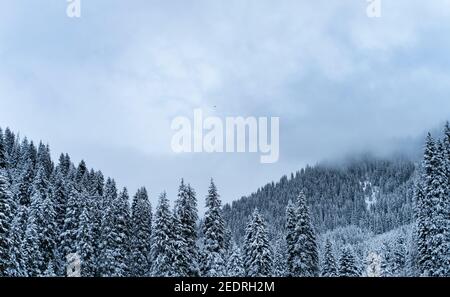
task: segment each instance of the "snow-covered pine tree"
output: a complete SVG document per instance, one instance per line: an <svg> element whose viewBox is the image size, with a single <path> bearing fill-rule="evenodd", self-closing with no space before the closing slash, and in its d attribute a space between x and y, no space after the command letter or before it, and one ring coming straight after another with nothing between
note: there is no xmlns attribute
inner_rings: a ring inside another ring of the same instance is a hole
<svg viewBox="0 0 450 297"><path fill-rule="evenodd" d="M407 254L405 242L405 238L403 235L399 235L395 240L392 252L392 275L396 277L403 277L407 276L406 271L406 266Z"/></svg>
<svg viewBox="0 0 450 297"><path fill-rule="evenodd" d="M151 247L152 225L152 212L146 188L140 188L133 198L131 209L131 238L130 240L131 252L130 275L137 277L149 276L151 267L151 259L150 255Z"/></svg>
<svg viewBox="0 0 450 297"><path fill-rule="evenodd" d="M100 266L101 244L101 238L102 234L101 230L102 216L103 204L104 182L104 177L101 171L97 171L92 175L91 179L90 194L92 201L91 217L92 225L92 235L94 254L95 269L94 276L101 276Z"/></svg>
<svg viewBox="0 0 450 297"><path fill-rule="evenodd" d="M286 241L282 238L278 238L275 242L273 249L273 267L272 276L277 277L283 277L287 276L287 252Z"/></svg>
<svg viewBox="0 0 450 297"><path fill-rule="evenodd" d="M4 141L3 132L0 126L0 170L5 169L6 169L7 165L7 162L6 153Z"/></svg>
<svg viewBox="0 0 450 297"><path fill-rule="evenodd" d="M54 204L49 189L49 182L47 179L45 169L42 164L37 164L38 166L37 173L34 179L31 189L31 202L29 210L29 221L36 225L32 228L35 228L37 244L40 253L41 259L39 259L39 265L38 270L42 273L46 271L48 263L54 261L55 257L56 231L55 221ZM31 230L31 234L35 231Z"/></svg>
<svg viewBox="0 0 450 297"><path fill-rule="evenodd" d="M53 170L54 165L51 159L50 150L48 144L47 146L40 142L38 147L37 156L37 166L39 167L41 166L44 170L45 176L48 180L49 179Z"/></svg>
<svg viewBox="0 0 450 297"><path fill-rule="evenodd" d="M232 245L232 249L227 259L226 272L226 276L231 277L241 277L245 276L245 272L243 266L242 256L240 248L234 243Z"/></svg>
<svg viewBox="0 0 450 297"><path fill-rule="evenodd" d="M38 226L35 213L34 215L31 211L26 224L26 229L22 243L21 248L24 266L25 276L36 277L42 275L44 271L40 270L43 266L43 259L39 245L40 241L40 237L38 233Z"/></svg>
<svg viewBox="0 0 450 297"><path fill-rule="evenodd" d="M22 249L23 245L22 244L24 237L27 225L27 208L23 205L19 205L15 216L11 224L9 235L10 242L9 257L9 266L7 270L7 276L14 277L22 277L27 275L25 264L25 260L24 256L25 254Z"/></svg>
<svg viewBox="0 0 450 297"><path fill-rule="evenodd" d="M91 197L86 196L86 192L84 195L80 195L81 201L79 201L80 206L81 210L76 237L76 250L81 262L81 276L86 277L90 277L95 276L96 268L96 263L94 251L94 245L92 217L92 212L93 202Z"/></svg>
<svg viewBox="0 0 450 297"><path fill-rule="evenodd" d="M103 199L101 230L101 252L99 264L100 264L99 268L101 272L101 276L107 277L111 277L115 276L117 263L116 262L116 253L117 251L115 241L118 235L114 225L115 221L114 214L114 202L117 198L118 195L115 181L108 177L105 187Z"/></svg>
<svg viewBox="0 0 450 297"><path fill-rule="evenodd" d="M382 246L381 255L381 276L386 277L392 277L393 275L393 252L391 246L389 242L384 242Z"/></svg>
<svg viewBox="0 0 450 297"><path fill-rule="evenodd" d="M213 180L211 179L209 190L206 199L206 211L202 226L204 237L201 264L201 274L208 277L223 276L225 273L225 263L224 259L225 253L225 227L222 212L221 201Z"/></svg>
<svg viewBox="0 0 450 297"><path fill-rule="evenodd" d="M131 219L128 190L125 187L114 202L114 226L117 236L115 239L115 259L116 265L114 275L117 276L130 276L131 242ZM148 225L139 226L141 230L136 230L142 235L145 231L147 235L146 251L147 259L149 258L151 227L151 210L150 203L147 198L147 202L143 201L146 205L146 209L147 213L141 213L142 217L141 219L144 223L146 221ZM150 265L147 261L147 269L149 269ZM138 249L143 247L136 246L137 250Z"/></svg>
<svg viewBox="0 0 450 297"><path fill-rule="evenodd" d="M339 261L339 276L342 277L358 277L359 275L355 257L353 250L350 246L345 246L347 247L343 247Z"/></svg>
<svg viewBox="0 0 450 297"><path fill-rule="evenodd" d="M0 277L5 276L7 269L10 264L10 260L9 253L12 243L9 234L12 219L11 206L12 203L11 194L8 188L8 182L6 178L5 169L0 168Z"/></svg>
<svg viewBox="0 0 450 297"><path fill-rule="evenodd" d="M338 276L338 272L336 260L334 255L333 250L332 244L329 238L327 238L324 249L323 260L321 270L321 276L326 277L334 277Z"/></svg>
<svg viewBox="0 0 450 297"><path fill-rule="evenodd" d="M197 222L198 218L197 207L197 201L195 192L190 185L185 185L183 179L179 188L178 198L175 202L175 207L174 214L176 221L175 229L175 234L182 242L177 251L180 255L180 256L176 258L182 261L177 261L175 269L176 269L179 276L190 277L199 276L199 266L198 268L199 253L197 245Z"/></svg>
<svg viewBox="0 0 450 297"><path fill-rule="evenodd" d="M446 183L445 192L443 206L443 216L445 220L443 227L444 227L444 233L446 254L447 256L444 264L443 265L444 269L443 274L448 277L450 276L450 123L446 122L444 133L444 141L443 139L444 152L443 161L446 178Z"/></svg>
<svg viewBox="0 0 450 297"><path fill-rule="evenodd" d="M62 255L60 255L63 261L61 267L63 272L65 273L67 264L66 258L69 254L76 253L78 246L77 239L79 228L79 219L81 215L81 208L79 202L82 198L78 191L76 189L72 181L68 181L67 185L68 193L68 198L64 222L63 231L61 235L62 240L61 245Z"/></svg>
<svg viewBox="0 0 450 297"><path fill-rule="evenodd" d="M266 277L271 276L273 260L272 259L272 252L269 241L265 223L257 209L253 213L250 221L246 228L246 231L243 249L243 259L245 274L249 277Z"/></svg>
<svg viewBox="0 0 450 297"><path fill-rule="evenodd" d="M418 222L418 264L421 276L445 276L448 272L449 268L444 266L450 261L448 255L448 238L445 238L448 232L448 227L446 223L448 220L447 216L448 212L445 202L448 197L446 190L448 187L448 180L445 173L445 159L443 145L440 141L436 142L430 134L428 134L425 147L423 166L423 174L421 183L422 187L421 191L416 193L416 207Z"/></svg>
<svg viewBox="0 0 450 297"><path fill-rule="evenodd" d="M151 265L152 263L151 276L164 277L172 276L173 241L172 240L172 214L169 208L169 202L165 192L160 195L155 214L151 244Z"/></svg>
<svg viewBox="0 0 450 297"><path fill-rule="evenodd" d="M42 237L40 244L41 253L43 258L43 265L42 269L47 276L53 276L56 272L55 270L57 266L57 257L58 253L57 248L57 244L59 239L59 235L56 223L56 213L54 208L55 204L54 198L51 189L46 189L44 193L42 204L42 219L43 217L41 229ZM44 170L44 174L46 174Z"/></svg>
<svg viewBox="0 0 450 297"><path fill-rule="evenodd" d="M28 207L31 201L31 187L33 182L34 176L34 166L31 159L28 159L24 164L24 168L20 174L18 185L18 200L21 205L25 205Z"/></svg>
<svg viewBox="0 0 450 297"><path fill-rule="evenodd" d="M295 253L294 250L296 241L298 236L295 231L296 228L297 216L296 210L291 200L290 199L286 208L286 222L285 226L286 232L286 238L287 260L287 276L293 276L294 265L293 267Z"/></svg>
<svg viewBox="0 0 450 297"><path fill-rule="evenodd" d="M286 240L288 252L288 261L289 275L294 276L313 277L319 275L319 266L318 249L316 241L316 236L312 226L309 211L306 202L306 197L303 191L301 191L295 204L288 204L286 216L287 216L286 226L287 234Z"/></svg>

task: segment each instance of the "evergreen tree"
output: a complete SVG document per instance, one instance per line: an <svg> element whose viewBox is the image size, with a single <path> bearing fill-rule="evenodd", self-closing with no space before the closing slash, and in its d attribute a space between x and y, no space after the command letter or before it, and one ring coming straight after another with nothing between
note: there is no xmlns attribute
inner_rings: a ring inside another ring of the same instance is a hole
<svg viewBox="0 0 450 297"><path fill-rule="evenodd" d="M151 263L152 265L151 276L164 277L172 276L173 241L172 238L172 215L169 208L169 202L165 193L162 193L159 198L158 205L156 209L151 244Z"/></svg>
<svg viewBox="0 0 450 297"><path fill-rule="evenodd" d="M177 251L180 255L176 258L182 260L182 261L178 263L176 268L180 276L191 277L199 276L199 271L198 264L199 256L197 244L197 222L198 218L197 209L197 202L195 192L189 185L185 186L183 179L179 188L178 198L175 203L175 213L174 215L176 219L177 225L175 225L175 232L181 242L181 246Z"/></svg>
<svg viewBox="0 0 450 297"><path fill-rule="evenodd" d="M342 249L341 258L340 256L339 263L339 276L344 277L358 277L359 275L355 257L353 251L351 247L347 246Z"/></svg>
<svg viewBox="0 0 450 297"><path fill-rule="evenodd" d="M9 258L10 259L9 264L10 264L7 270L7 276L16 277L22 277L27 275L25 264L24 251L22 250L24 237L27 225L27 209L24 205L20 205L14 218L11 225L9 236L10 241Z"/></svg>
<svg viewBox="0 0 450 297"><path fill-rule="evenodd" d="M288 247L288 260L289 274L292 276L300 276L309 277L318 276L319 271L318 258L318 251L315 233L312 226L309 211L306 202L306 197L303 191L301 191L298 197L295 205L288 205L287 212L287 220L286 224L287 236L286 240Z"/></svg>
<svg viewBox="0 0 450 297"><path fill-rule="evenodd" d="M6 169L7 165L7 162L6 153L4 141L2 129L0 127L0 170L5 169Z"/></svg>
<svg viewBox="0 0 450 297"><path fill-rule="evenodd" d="M80 258L81 266L81 276L86 277L90 276L94 276L96 272L96 261L94 251L94 244L92 214L91 208L93 207L93 202L91 198L84 196L79 196L83 199L79 202L80 204L81 212L79 220L78 229L76 235L76 247L77 253Z"/></svg>
<svg viewBox="0 0 450 297"><path fill-rule="evenodd" d="M39 248L40 238L38 232L38 227L36 215L32 211L28 217L26 225L26 229L22 243L21 249L24 262L24 269L26 272L25 276L29 276L34 277L40 276L44 273L41 269L43 265L42 257L40 247Z"/></svg>
<svg viewBox="0 0 450 297"><path fill-rule="evenodd" d="M392 277L393 275L393 254L392 249L389 243L388 242L384 242L382 247L381 268L381 275L384 277Z"/></svg>
<svg viewBox="0 0 450 297"><path fill-rule="evenodd" d="M416 207L418 222L418 263L421 275L426 276L443 276L447 275L449 269L447 263L449 263L448 250L448 228L447 224L448 220L448 208L445 204L448 197L446 193L446 188L448 188L448 180L445 173L445 161L443 145L440 141L436 142L429 133L428 135L425 147L423 166L423 172L421 184L422 189L416 192Z"/></svg>
<svg viewBox="0 0 450 297"><path fill-rule="evenodd" d="M255 209L250 222L247 226L246 231L243 254L244 268L247 277L266 277L271 275L272 271L272 251L269 242L265 223L262 218L257 209Z"/></svg>
<svg viewBox="0 0 450 297"><path fill-rule="evenodd" d="M133 199L131 210L131 265L131 275L139 277L148 276L150 271L151 265L150 253L151 245L152 223L152 216L151 207L146 189L141 187Z"/></svg>
<svg viewBox="0 0 450 297"><path fill-rule="evenodd" d="M393 249L392 254L392 275L398 277L402 277L406 276L406 263L407 257L406 252L405 239L402 234L396 238Z"/></svg>
<svg viewBox="0 0 450 297"><path fill-rule="evenodd" d="M338 276L338 273L336 260L334 256L333 249L331 241L328 238L326 241L323 261L322 266L321 275L325 277L334 277Z"/></svg>
<svg viewBox="0 0 450 297"><path fill-rule="evenodd" d="M116 248L115 241L118 236L117 231L114 225L115 221L114 214L114 201L116 201L118 195L115 181L108 177L105 187L103 201L101 229L101 239L100 243L101 253L99 262L100 266L101 276L108 277L114 277L117 268L116 257Z"/></svg>
<svg viewBox="0 0 450 297"><path fill-rule="evenodd" d="M284 239L277 239L273 249L274 253L273 260L273 271L272 276L279 277L283 277L287 276L287 250L286 243Z"/></svg>
<svg viewBox="0 0 450 297"><path fill-rule="evenodd" d="M79 219L81 215L81 209L79 203L82 199L82 197L76 189L73 182L68 182L68 198L67 205L64 222L63 231L61 235L62 241L61 243L62 255L60 255L64 262L61 264L62 271L66 272L66 258L69 254L76 253L78 249L78 244L77 240L79 229Z"/></svg>
<svg viewBox="0 0 450 297"><path fill-rule="evenodd" d="M242 256L240 248L235 244L234 245L233 243L231 252L227 260L226 269L226 276L231 277L241 277L245 276L245 272L243 266Z"/></svg>
<svg viewBox="0 0 450 297"><path fill-rule="evenodd" d="M116 276L126 276L130 274L130 267L129 267L131 247L130 243L131 229L130 223L131 219L128 190L125 187L114 202L114 227L116 231L115 246L116 251L115 254L116 268L114 274ZM145 232L147 241L145 246L147 259L149 258L151 226L151 208L147 197L147 200L142 202L144 203L146 212L143 212L139 215L142 215L141 222L146 222L148 225L139 225L139 230L134 230L142 236ZM142 246L137 245L132 249L141 250L142 252ZM149 268L151 263L147 262L147 271Z"/></svg>
<svg viewBox="0 0 450 297"><path fill-rule="evenodd" d="M0 277L4 276L6 275L6 271L10 263L9 250L10 250L11 242L9 236L10 226L12 218L11 209L12 200L11 198L11 194L8 189L8 183L4 173L4 169L0 169Z"/></svg>
<svg viewBox="0 0 450 297"><path fill-rule="evenodd" d="M225 227L222 215L221 202L217 189L212 179L211 180L208 195L206 198L206 211L203 223L203 230L204 238L201 265L201 274L204 276L214 277L215 276L222 276L224 273L225 260L224 262L225 246L225 242L224 238L225 234Z"/></svg>

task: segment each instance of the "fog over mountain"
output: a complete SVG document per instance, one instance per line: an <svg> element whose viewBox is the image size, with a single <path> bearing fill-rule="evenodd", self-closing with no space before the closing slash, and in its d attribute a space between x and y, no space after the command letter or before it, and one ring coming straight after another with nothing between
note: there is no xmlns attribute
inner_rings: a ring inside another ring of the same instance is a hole
<svg viewBox="0 0 450 297"><path fill-rule="evenodd" d="M410 147L409 140L422 139L421 135L450 117L450 78L448 74L450 42L443 32L449 32L450 4L445 0L432 1L426 5L421 1L383 1L381 18L373 19L366 16L366 1L263 1L169 1L130 1L83 1L81 19L67 18L65 0L51 5L10 0L0 11L0 104L0 124L29 137L51 143L53 153L70 152L74 161L85 159L91 166L103 169L105 174L115 176L119 183L134 189L146 184L154 203L158 193L167 189L170 200L174 198L174 189L184 175L202 195L206 194L209 176L216 178L224 201L231 201L270 181L310 164L342 157L355 151L369 150L384 154ZM206 116L280 116L280 161L275 164L259 164L259 154L176 154L172 152L170 122L177 116L192 117L194 108L202 108Z"/></svg>

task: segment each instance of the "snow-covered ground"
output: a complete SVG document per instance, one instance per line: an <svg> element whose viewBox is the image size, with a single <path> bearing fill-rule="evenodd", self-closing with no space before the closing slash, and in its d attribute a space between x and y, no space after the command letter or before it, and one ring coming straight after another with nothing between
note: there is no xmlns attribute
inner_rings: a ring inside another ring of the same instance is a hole
<svg viewBox="0 0 450 297"><path fill-rule="evenodd" d="M374 186L370 181L366 180L362 182L359 182L363 189L363 191L365 195L364 199L368 210L370 210L371 206L375 204L380 193L380 189L378 186Z"/></svg>

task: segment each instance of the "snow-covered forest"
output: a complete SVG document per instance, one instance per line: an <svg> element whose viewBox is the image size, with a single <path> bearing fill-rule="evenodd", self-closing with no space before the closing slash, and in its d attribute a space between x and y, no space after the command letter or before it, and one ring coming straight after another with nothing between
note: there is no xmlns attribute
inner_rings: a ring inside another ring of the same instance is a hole
<svg viewBox="0 0 450 297"><path fill-rule="evenodd" d="M212 179L208 193L197 193L186 180L181 180L177 197L167 197L166 193L160 194L157 205L150 205L147 190L143 187L132 196L125 188L118 190L114 179L104 176L101 171L89 169L84 161L74 165L68 154L62 154L57 161L52 159L49 146L17 137L10 129L0 130L0 276L66 276L67 255L76 254L80 258L81 276L166 276L170 277L213 276L287 276L291 277L340 276L450 276L450 127L447 123L442 137L434 138L430 135L426 139L423 160L410 160L403 158L380 159L368 156L356 158L347 164L331 165L322 164L305 168L289 177L284 177L277 183L271 183L249 196L223 206L218 189ZM198 203L206 203L206 212L202 218L198 216Z"/></svg>

